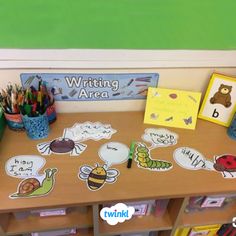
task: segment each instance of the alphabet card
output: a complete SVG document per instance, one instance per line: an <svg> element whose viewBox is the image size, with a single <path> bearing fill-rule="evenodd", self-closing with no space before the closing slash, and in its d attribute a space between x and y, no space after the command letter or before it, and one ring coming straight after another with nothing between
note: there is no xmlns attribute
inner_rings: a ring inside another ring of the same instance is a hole
<svg viewBox="0 0 236 236"><path fill-rule="evenodd" d="M201 93L188 91L167 89L159 88L149 88L148 93L145 114L144 123L149 124L153 124L157 125L174 127L190 129L195 129L197 116L201 95Z"/></svg>
<svg viewBox="0 0 236 236"><path fill-rule="evenodd" d="M236 110L236 78L231 77L215 73L213 73L202 104L198 117L203 119L217 123L227 127L229 126L233 115Z"/></svg>

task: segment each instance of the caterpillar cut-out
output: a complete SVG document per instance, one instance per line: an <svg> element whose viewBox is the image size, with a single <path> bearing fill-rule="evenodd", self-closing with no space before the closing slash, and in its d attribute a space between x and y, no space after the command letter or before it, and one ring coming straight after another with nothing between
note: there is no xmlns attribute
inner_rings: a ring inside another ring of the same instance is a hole
<svg viewBox="0 0 236 236"><path fill-rule="evenodd" d="M137 163L138 161L138 166L142 168L148 169L154 171L166 171L172 168L172 163L162 160L155 160L151 159L150 151L145 144L143 144L139 143L136 148L135 156L137 157L135 159Z"/></svg>

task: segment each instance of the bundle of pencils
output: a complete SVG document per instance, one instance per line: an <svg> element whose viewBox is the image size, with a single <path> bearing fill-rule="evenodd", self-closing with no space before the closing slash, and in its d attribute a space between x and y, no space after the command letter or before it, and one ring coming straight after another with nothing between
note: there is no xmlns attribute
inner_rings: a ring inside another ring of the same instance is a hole
<svg viewBox="0 0 236 236"><path fill-rule="evenodd" d="M45 113L48 106L52 104L53 102L53 96L50 92L49 94L46 85L46 83L41 80L39 80L38 89L32 86L28 88L24 91L22 87L15 85L16 86L8 85L5 91L4 89L0 94L0 104L3 109L3 111L9 114L17 114L21 113L23 115L27 115L31 117L38 116Z"/></svg>
<svg viewBox="0 0 236 236"><path fill-rule="evenodd" d="M24 93L23 88L17 85L13 86L14 85L9 84L6 89L1 91L0 94L0 105L5 113L11 114L15 114L20 113L20 106L23 102L24 97Z"/></svg>
<svg viewBox="0 0 236 236"><path fill-rule="evenodd" d="M51 105L53 102L53 98L52 94L48 92L46 85L46 83L41 80L39 80L38 89L32 86L26 89L24 95L24 100L23 104L19 107L20 109L21 114L30 116L31 117L38 116L44 114L49 105Z"/></svg>

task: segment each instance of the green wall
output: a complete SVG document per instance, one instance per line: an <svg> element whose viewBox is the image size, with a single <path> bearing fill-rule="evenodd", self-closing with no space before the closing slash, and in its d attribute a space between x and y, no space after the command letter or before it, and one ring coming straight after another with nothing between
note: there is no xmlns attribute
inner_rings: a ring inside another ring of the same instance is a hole
<svg viewBox="0 0 236 236"><path fill-rule="evenodd" d="M21 0L0 0L0 48L77 48L136 49L236 49L236 0Z"/></svg>

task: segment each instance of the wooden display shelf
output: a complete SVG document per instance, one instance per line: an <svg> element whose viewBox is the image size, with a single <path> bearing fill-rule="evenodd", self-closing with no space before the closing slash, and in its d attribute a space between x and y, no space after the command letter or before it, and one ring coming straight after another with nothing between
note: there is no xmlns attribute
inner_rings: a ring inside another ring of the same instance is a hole
<svg viewBox="0 0 236 236"><path fill-rule="evenodd" d="M109 124L118 131L108 140L88 140L84 143L89 147L77 158L71 158L69 154L57 155L53 154L49 157L44 157L47 161L44 167L39 172L40 176L46 168L57 167L56 182L55 188L47 196L30 199L10 199L9 195L15 192L21 179L9 177L5 171L5 164L9 158L18 155L39 155L36 146L41 141L35 140L29 140L24 132L17 133L6 128L0 144L1 155L0 164L0 176L1 180L0 195L0 235L14 235L38 231L43 231L73 227L80 228L94 227L95 235L112 235L131 232L162 231L161 235L174 235L175 228L180 227L221 223L229 223L236 213L236 203L219 210L209 210L188 214L184 213L186 199L191 196L221 195L235 193L236 185L235 179L224 179L221 172L201 170L193 171L182 168L173 160L173 152L180 147L190 147L199 151L207 158L213 160L213 157L228 153L235 154L235 142L226 135L227 128L202 120L198 120L196 130L188 130L172 128L167 129L178 134L179 138L177 145L150 150L153 159L165 160L173 163L173 168L169 171L161 171L155 172L139 168L134 160L131 169L127 169L125 162L114 167L121 172L114 184L106 184L97 191L89 191L86 181L78 180L78 172L81 166L86 164L93 167L94 163L105 164L99 157L98 152L100 146L110 141L125 143L128 147L133 139L141 143L145 129L154 126L143 124L143 112L115 112L113 113L93 113L59 114L56 122L50 126L51 131L48 138L42 141L46 142L62 136L64 128L71 127L77 122L82 123L86 121L94 122L98 121L105 124ZM140 201L154 199L167 199L171 199L166 213L159 219L152 215L141 218L136 218L115 226L110 226L99 219L99 211L92 212L96 205L114 202ZM77 206L86 206L91 206L88 212L83 214L79 212L72 213L65 216L42 218L33 216L23 220L17 220L13 217L12 212L27 211L33 209L51 208Z"/></svg>
<svg viewBox="0 0 236 236"><path fill-rule="evenodd" d="M77 234L73 235L70 236L94 236L93 228L89 228L87 229L81 229L77 230Z"/></svg>
<svg viewBox="0 0 236 236"><path fill-rule="evenodd" d="M236 216L236 202L222 208L216 209L209 209L209 208L202 211L195 212L189 213L183 213L182 218L180 222L180 226L178 227L184 227L195 226L204 225L217 224L221 224L232 223L232 218Z"/></svg>
<svg viewBox="0 0 236 236"><path fill-rule="evenodd" d="M11 215L9 219L7 227L6 232L7 235L11 235L22 234L30 232L37 232L50 230L54 230L66 228L71 228L75 227L79 229L80 228L85 228L92 227L93 223L92 218L92 209L90 206L88 210L89 211L82 213L78 211L74 211L64 216L52 216L48 217L30 216L24 219L15 219L14 215Z"/></svg>
<svg viewBox="0 0 236 236"><path fill-rule="evenodd" d="M104 221L99 219L99 223L100 235L111 235L123 233L140 232L151 231L164 230L168 230L172 229L172 224L170 216L168 211L166 211L164 215L161 217L157 217L151 214L151 215L140 217L132 217L131 220L125 222L121 224L119 222L118 224L114 226L109 225Z"/></svg>
<svg viewBox="0 0 236 236"><path fill-rule="evenodd" d="M172 231L171 230L168 230L164 231L158 231L158 236L170 236Z"/></svg>
<svg viewBox="0 0 236 236"><path fill-rule="evenodd" d="M43 141L46 142L62 136L63 130L67 127L71 127L77 122L83 123L88 120L94 122L98 121L105 124L109 124L118 131L108 140L104 139L97 141L90 140L86 141L87 149L77 158L70 157L69 154L57 155L53 154L49 157L44 157L47 161L44 168L51 167L57 167L59 171L56 175L56 186L51 193L44 197L29 199L22 201L14 201L7 196L15 192L20 181L19 179L8 176L5 171L5 163L11 157L18 155L39 155L36 145L42 141L35 140L30 140L24 132L19 133L6 129L0 145L1 154L0 167L1 188L0 189L0 213L6 213L28 209L37 208L49 208L72 205L90 205L107 202L116 202L135 201L162 198L173 198L180 197L231 193L235 192L236 182L229 179L224 179L221 173L214 171L208 171L202 170L194 171L186 170L175 163L173 159L173 153L177 147L191 147L197 150L208 158L213 160L213 156L228 153L235 154L235 141L227 137L226 128L203 120L198 120L196 130L191 130L172 128L168 128L173 132L177 133L179 137L177 145L153 149L151 153L153 159L159 159L169 161L173 163L173 168L169 171L154 172L143 169L137 167L137 163L134 161L131 169L126 169L126 162L115 167L121 172L115 184L105 184L103 188L95 192L88 190L86 182L78 179L78 175L79 167L86 164L93 167L95 163L103 164L104 162L99 158L98 151L102 144L112 141L122 142L130 147L131 140L142 141L141 137L144 133L145 129L154 126L143 124L143 112L114 112L112 113L89 113L59 114L56 122L50 126L51 131L48 138ZM42 168L38 174L42 174L44 169Z"/></svg>

